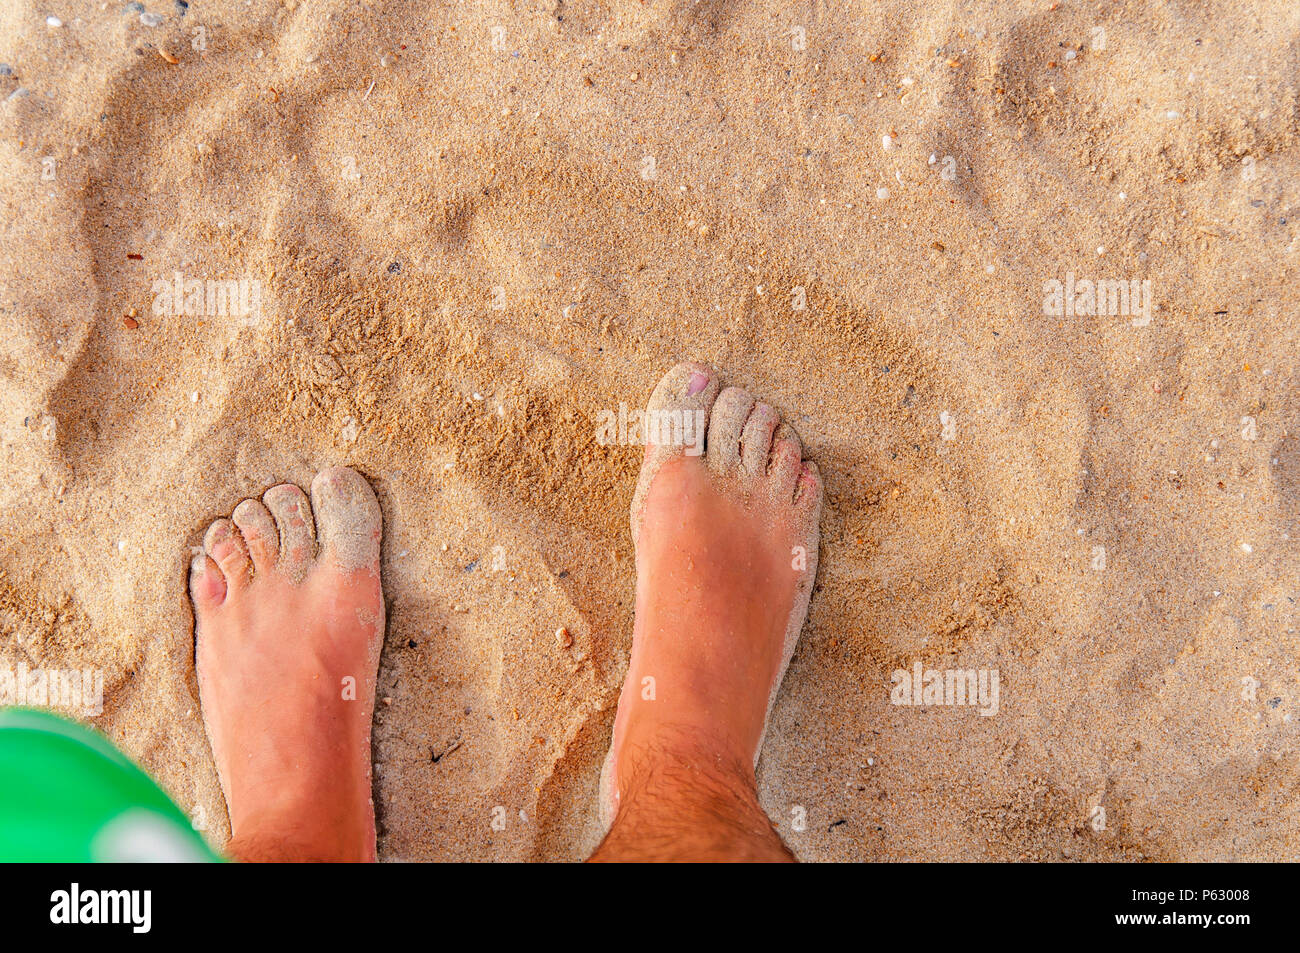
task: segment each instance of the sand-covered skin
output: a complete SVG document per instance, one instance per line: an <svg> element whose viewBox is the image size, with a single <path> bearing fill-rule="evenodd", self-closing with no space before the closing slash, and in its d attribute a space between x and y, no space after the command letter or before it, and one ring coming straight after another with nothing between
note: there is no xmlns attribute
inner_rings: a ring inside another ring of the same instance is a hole
<svg viewBox="0 0 1300 953"><path fill-rule="evenodd" d="M579 859L595 845L597 780L630 647L634 577L628 518L642 448L597 443L597 414L644 403L661 374L682 359L707 361L791 420L826 482L818 589L771 721L759 771L760 797L799 859L1296 859L1300 740L1296 281L1300 256L1300 10L1294 2L869 4L241 2L149 0L155 28L126 4L20 1L0 15L0 423L0 666L102 666L106 704L94 723L151 771L219 844L227 834L224 809L198 711L184 578L204 528L243 499L341 463L369 478L384 510L383 575L389 618L374 736L381 859ZM923 666L998 669L1000 711L890 705L891 671ZM1150 280L1152 318L1044 315L1044 282L1066 278ZM155 279L260 281L261 319L154 312Z"/></svg>
<svg viewBox="0 0 1300 953"><path fill-rule="evenodd" d="M699 362L682 362L660 379L646 405L646 450L629 514L638 578L635 629L626 683L620 698L610 750L601 768L599 806L602 828L609 830L620 810L620 763L627 750L626 725L651 716L630 714L647 702L670 704L677 734L690 706L670 701L691 678L707 671L711 728L718 728L718 713L743 711L720 701L718 678L733 679L731 666L714 667L714 660L763 659L761 626L772 617L752 613L745 619L760 619L755 629L723 612L705 621L696 609L666 617L664 609L692 589L704 596L691 604L709 611L734 608L725 573L713 574L705 566L748 567L738 574L740 597L753 606L781 605L782 579L792 579L792 591L778 655L751 761L756 770L771 713L806 619L817 571L822 490L815 462L804 459L799 437L771 406L738 387L723 387L717 370ZM748 653L738 656L715 650L676 661L672 653L647 655L647 646L713 646L739 634ZM779 559L777 576L767 576L755 552L774 546ZM665 541L669 556L643 557L640 545ZM660 489L661 470L676 460L678 477L666 485L684 489ZM665 681L663 696L645 683L640 673ZM658 530L646 529L647 517L657 508L661 515ZM775 538L736 523L781 529ZM738 505L715 509L701 500L726 501ZM696 549L672 544L695 539ZM707 430L707 442L693 438ZM661 668L667 658L673 674ZM728 697L746 699L743 690Z"/></svg>

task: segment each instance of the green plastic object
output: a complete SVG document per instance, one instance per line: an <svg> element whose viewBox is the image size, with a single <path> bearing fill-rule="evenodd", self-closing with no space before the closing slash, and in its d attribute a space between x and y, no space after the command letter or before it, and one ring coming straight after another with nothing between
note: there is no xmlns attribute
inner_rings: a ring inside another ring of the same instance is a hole
<svg viewBox="0 0 1300 953"><path fill-rule="evenodd" d="M0 862L208 862L221 860L190 824L185 814L147 775L103 737L79 724L44 711L20 708L0 708Z"/></svg>

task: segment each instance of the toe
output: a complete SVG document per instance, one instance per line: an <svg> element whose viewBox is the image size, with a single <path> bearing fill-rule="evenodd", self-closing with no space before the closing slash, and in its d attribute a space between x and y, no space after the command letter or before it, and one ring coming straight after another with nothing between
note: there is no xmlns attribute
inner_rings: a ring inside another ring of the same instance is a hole
<svg viewBox="0 0 1300 953"><path fill-rule="evenodd" d="M207 554L219 567L224 576L227 595L239 592L247 587L251 579L251 564L246 546L238 530L229 519L219 519L210 526L205 536L204 547Z"/></svg>
<svg viewBox="0 0 1300 953"><path fill-rule="evenodd" d="M672 459L684 457L699 458L705 451L709 419L720 388L719 373L707 364L695 362L683 362L672 368L657 384L646 407L647 418L658 423L647 426L646 450L631 507L632 534L634 542L638 539L644 505L655 477L661 467ZM664 439L664 420L669 421L669 438L673 421L678 422L682 439L676 442Z"/></svg>
<svg viewBox="0 0 1300 953"><path fill-rule="evenodd" d="M196 610L196 617L219 606L224 600L226 593L226 583L221 570L205 553L198 553L191 559L189 584L191 596Z"/></svg>
<svg viewBox="0 0 1300 953"><path fill-rule="evenodd" d="M803 469L802 462L802 444L796 432L788 423L781 422L775 430L771 452L767 469L767 478L772 494L778 499L793 502L796 483Z"/></svg>
<svg viewBox="0 0 1300 953"><path fill-rule="evenodd" d="M680 454L698 456L703 453L710 414L719 390L718 373L708 365L685 361L671 369L657 385L647 405L646 443L648 456L659 458Z"/></svg>
<svg viewBox="0 0 1300 953"><path fill-rule="evenodd" d="M740 465L740 448L742 431L754 405L754 398L742 388L728 387L719 394L711 413L706 444L709 467L716 472L725 474L734 472Z"/></svg>
<svg viewBox="0 0 1300 953"><path fill-rule="evenodd" d="M278 549L278 535L274 520L265 506L256 500L246 499L237 506L232 515L232 520L239 530L246 544L256 572L264 572L269 570L275 565Z"/></svg>
<svg viewBox="0 0 1300 953"><path fill-rule="evenodd" d="M779 414L769 405L762 402L755 404L744 426L741 437L741 466L746 475L752 477L761 477L765 474L771 449L773 433L780 421Z"/></svg>
<svg viewBox="0 0 1300 953"><path fill-rule="evenodd" d="M823 493L823 482L818 467L813 461L803 460L796 484L794 499L795 507L803 509L819 510Z"/></svg>
<svg viewBox="0 0 1300 953"><path fill-rule="evenodd" d="M311 497L323 555L344 570L368 568L378 571L382 522L379 504L368 482L358 473L346 467L332 467L318 474L311 485Z"/></svg>
<svg viewBox="0 0 1300 953"><path fill-rule="evenodd" d="M292 484L280 484L266 491L263 496L263 502L274 519L278 533L278 552L277 567L281 570L293 575L304 570L315 555L315 532L312 513L307 497L302 489Z"/></svg>

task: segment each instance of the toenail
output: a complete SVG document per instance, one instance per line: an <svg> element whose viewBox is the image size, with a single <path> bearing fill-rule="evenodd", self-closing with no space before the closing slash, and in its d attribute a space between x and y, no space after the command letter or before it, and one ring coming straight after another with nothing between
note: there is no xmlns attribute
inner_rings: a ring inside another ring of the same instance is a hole
<svg viewBox="0 0 1300 953"><path fill-rule="evenodd" d="M230 535L230 531L228 525L224 523L219 523L213 529L211 535L211 542L214 544L224 541Z"/></svg>
<svg viewBox="0 0 1300 953"><path fill-rule="evenodd" d="M693 372L688 387L687 396L694 396L703 391L707 386L709 382L709 375L699 372Z"/></svg>
<svg viewBox="0 0 1300 953"><path fill-rule="evenodd" d="M195 555L191 561L191 574L200 575L206 571L207 565L207 558L203 555Z"/></svg>

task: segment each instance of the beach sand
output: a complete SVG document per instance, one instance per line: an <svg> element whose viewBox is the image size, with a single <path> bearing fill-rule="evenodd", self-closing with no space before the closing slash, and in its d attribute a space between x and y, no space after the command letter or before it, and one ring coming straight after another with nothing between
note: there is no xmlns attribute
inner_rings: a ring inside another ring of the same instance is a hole
<svg viewBox="0 0 1300 953"><path fill-rule="evenodd" d="M139 5L20 0L0 11L0 667L103 670L103 713L88 719L155 775L218 847L228 823L198 709L185 567L207 524L271 485L346 463L372 480L384 512L383 578L390 613L375 722L375 792L382 860L578 860L598 841L597 781L629 652L635 576L628 513L642 448L597 442L600 412L642 406L662 373L681 359L706 360L786 414L826 479L820 575L803 636L776 704L758 773L761 801L800 860L1263 860L1299 858L1300 438L1295 294L1300 228L1300 8L1291 0L1240 2L483 3L197 0ZM894 671L997 671L998 709L891 704ZM1054 308L1050 282L1137 281L1127 308ZM222 314L220 297L172 301L181 282L243 282L254 314Z"/></svg>

